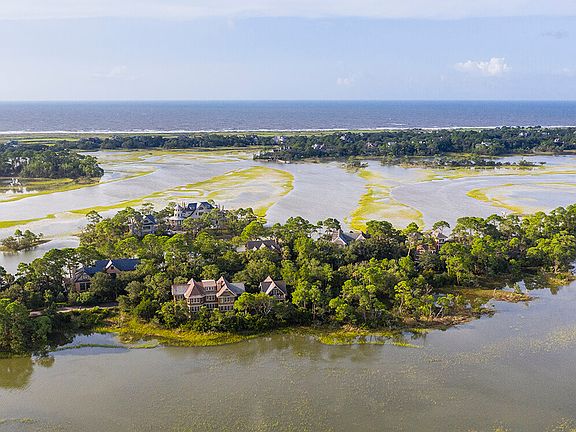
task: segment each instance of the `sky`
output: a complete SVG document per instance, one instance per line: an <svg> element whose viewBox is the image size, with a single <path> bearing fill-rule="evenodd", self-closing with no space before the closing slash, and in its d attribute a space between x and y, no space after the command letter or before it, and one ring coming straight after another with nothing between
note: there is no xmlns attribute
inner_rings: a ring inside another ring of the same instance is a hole
<svg viewBox="0 0 576 432"><path fill-rule="evenodd" d="M304 100L576 100L576 0L0 0L0 101L38 100Z"/></svg>

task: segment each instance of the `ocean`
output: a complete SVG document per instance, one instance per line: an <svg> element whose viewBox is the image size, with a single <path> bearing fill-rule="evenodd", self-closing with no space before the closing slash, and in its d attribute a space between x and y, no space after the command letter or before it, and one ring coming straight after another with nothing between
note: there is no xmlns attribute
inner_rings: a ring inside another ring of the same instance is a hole
<svg viewBox="0 0 576 432"><path fill-rule="evenodd" d="M576 126L576 102L528 101L311 101L159 101L155 102L0 102L0 133L6 134L54 132L155 132L299 130L350 129L484 127L507 126Z"/></svg>

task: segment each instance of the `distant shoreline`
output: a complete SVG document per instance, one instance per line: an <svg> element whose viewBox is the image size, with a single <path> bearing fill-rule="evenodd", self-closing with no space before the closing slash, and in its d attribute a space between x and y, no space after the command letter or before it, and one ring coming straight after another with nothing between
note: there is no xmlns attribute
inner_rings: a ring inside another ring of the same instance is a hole
<svg viewBox="0 0 576 432"><path fill-rule="evenodd" d="M492 126L460 126L438 127L391 127L361 128L357 129L351 128L313 128L291 129L248 129L196 130L102 130L81 131L65 130L52 131L48 130L44 131L0 131L0 136L7 137L33 137L44 136L51 137L90 136L101 135L105 136L118 135L138 136L141 135L163 135L186 134L274 134L323 133L348 132L352 133L415 130L431 131L450 130L484 130L504 128L531 128L554 129L567 129L576 128L576 124L572 125L518 125L512 126L508 125Z"/></svg>

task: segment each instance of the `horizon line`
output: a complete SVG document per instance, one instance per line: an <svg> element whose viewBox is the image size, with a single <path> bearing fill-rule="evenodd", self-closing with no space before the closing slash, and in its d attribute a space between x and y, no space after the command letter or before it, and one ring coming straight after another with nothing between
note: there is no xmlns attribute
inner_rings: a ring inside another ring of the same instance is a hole
<svg viewBox="0 0 576 432"><path fill-rule="evenodd" d="M492 102L502 102L506 103L513 102L556 102L561 103L565 102L574 103L576 99L360 99L315 99L311 98L297 99L269 98L271 99L36 99L26 99L0 100L1 104L8 103L128 103L148 103L157 102L161 103L172 102L181 102L185 103L194 102L295 102L398 102Z"/></svg>

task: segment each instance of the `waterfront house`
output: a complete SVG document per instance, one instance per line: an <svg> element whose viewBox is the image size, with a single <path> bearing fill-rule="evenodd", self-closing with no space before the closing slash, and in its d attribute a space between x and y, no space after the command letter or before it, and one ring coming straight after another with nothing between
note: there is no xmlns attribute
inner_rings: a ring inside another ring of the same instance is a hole
<svg viewBox="0 0 576 432"><path fill-rule="evenodd" d="M136 218L130 218L129 223L129 229L131 234L137 236L142 237L148 234L155 234L158 228L158 224L156 219L153 215L149 214L138 219Z"/></svg>
<svg viewBox="0 0 576 432"><path fill-rule="evenodd" d="M114 279L119 273L134 271L140 262L139 259L128 259L97 260L92 266L87 266L81 265L76 271L70 281L73 290L79 292L88 290L91 284L91 280L94 275L101 272L103 273L110 274Z"/></svg>
<svg viewBox="0 0 576 432"><path fill-rule="evenodd" d="M211 310L218 309L223 312L232 310L236 299L245 291L244 282L238 282L232 283L222 277L217 280L203 280L199 281L192 278L187 284L178 284L172 285L172 293L174 301L185 300L191 313L198 312L203 305Z"/></svg>
<svg viewBox="0 0 576 432"><path fill-rule="evenodd" d="M174 210L174 214L168 220L170 227L174 230L181 230L183 221L188 218L197 219L203 215L209 212L215 208L211 203L205 201L201 202L185 203L176 204Z"/></svg>
<svg viewBox="0 0 576 432"><path fill-rule="evenodd" d="M347 246L353 242L367 240L368 236L362 232L358 232L350 231L346 233L341 230L336 230L332 235L331 242L340 246Z"/></svg>
<svg viewBox="0 0 576 432"><path fill-rule="evenodd" d="M246 245L246 251L253 251L265 249L272 250L270 251L281 253L281 248L277 241L272 239L266 239L264 240L260 240L248 241Z"/></svg>
<svg viewBox="0 0 576 432"><path fill-rule="evenodd" d="M271 296L281 301L285 301L287 298L287 294L288 294L285 282L280 280L277 281L272 279L269 275L264 281L260 283L260 292Z"/></svg>

